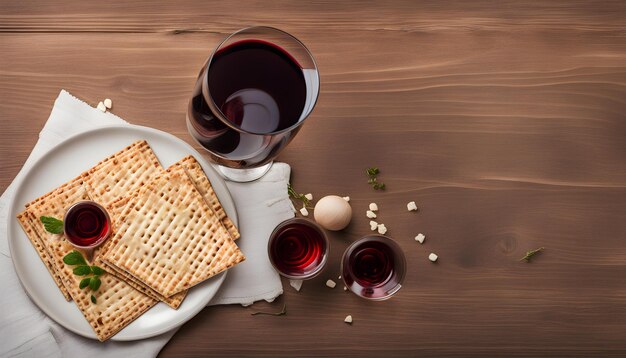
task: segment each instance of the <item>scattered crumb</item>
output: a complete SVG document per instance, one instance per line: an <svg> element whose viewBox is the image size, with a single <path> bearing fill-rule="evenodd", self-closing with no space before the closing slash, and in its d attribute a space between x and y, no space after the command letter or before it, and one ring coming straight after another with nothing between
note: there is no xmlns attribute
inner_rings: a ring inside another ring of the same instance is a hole
<svg viewBox="0 0 626 358"><path fill-rule="evenodd" d="M112 100L108 98L103 101L104 106L108 109L111 109L112 107Z"/></svg>
<svg viewBox="0 0 626 358"><path fill-rule="evenodd" d="M369 210L372 211L378 211L378 207L376 203L370 203L369 206Z"/></svg>
<svg viewBox="0 0 626 358"><path fill-rule="evenodd" d="M366 216L371 219L376 218L377 216L373 211L369 210L366 212Z"/></svg>
<svg viewBox="0 0 626 358"><path fill-rule="evenodd" d="M338 276L338 279L341 280L342 276L340 276L342 275Z"/></svg>
<svg viewBox="0 0 626 358"><path fill-rule="evenodd" d="M415 237L415 241L419 242L420 244L424 244L423 243L425 239L425 235L424 235L421 233L420 233Z"/></svg>
<svg viewBox="0 0 626 358"><path fill-rule="evenodd" d="M344 291L347 291L347 287L345 285L343 288Z"/></svg>
<svg viewBox="0 0 626 358"><path fill-rule="evenodd" d="M344 199L344 200L348 202L350 201L350 197L348 196L346 196L342 198Z"/></svg>
<svg viewBox="0 0 626 358"><path fill-rule="evenodd" d="M430 261L435 262L437 261L438 257L439 256L434 253L430 253L430 255L428 257Z"/></svg>
<svg viewBox="0 0 626 358"><path fill-rule="evenodd" d="M350 324L352 324L353 320L352 316L350 315L349 315L345 317L344 322Z"/></svg>
<svg viewBox="0 0 626 358"><path fill-rule="evenodd" d="M413 201L412 201L408 203L407 206L408 211L417 211L418 209L416 203Z"/></svg>
<svg viewBox="0 0 626 358"><path fill-rule="evenodd" d="M96 108L103 112L106 112L107 109L103 102L99 102Z"/></svg>
<svg viewBox="0 0 626 358"><path fill-rule="evenodd" d="M336 285L335 281L334 281L330 279L328 281L327 279L326 286L330 288L334 288Z"/></svg>
<svg viewBox="0 0 626 358"><path fill-rule="evenodd" d="M387 231L387 229L384 224L379 224L378 227L378 233L382 235L384 235Z"/></svg>
<svg viewBox="0 0 626 358"><path fill-rule="evenodd" d="M377 229L378 225L378 223L377 222L372 220L371 222L370 220L370 227L372 231L375 231Z"/></svg>
<svg viewBox="0 0 626 358"><path fill-rule="evenodd" d="M289 280L290 286L294 288L295 290L299 292L302 286L303 282L303 280Z"/></svg>

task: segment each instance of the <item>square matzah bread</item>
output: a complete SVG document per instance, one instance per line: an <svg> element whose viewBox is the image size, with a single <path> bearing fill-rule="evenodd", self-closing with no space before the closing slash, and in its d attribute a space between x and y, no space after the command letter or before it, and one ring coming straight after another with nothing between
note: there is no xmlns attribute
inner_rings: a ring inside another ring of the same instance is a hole
<svg viewBox="0 0 626 358"><path fill-rule="evenodd" d="M233 222L226 214L209 180L203 170L201 166L193 156L190 155L185 157L170 167L182 166L185 170L195 186L200 193L205 199L211 208L216 214L226 229L234 240L239 238L240 234Z"/></svg>
<svg viewBox="0 0 626 358"><path fill-rule="evenodd" d="M63 217L66 208L77 201L90 199L79 180L75 180L28 205L26 211L31 220L35 221L34 226L43 238L43 242L53 258L54 265L70 295L95 331L100 340L105 340L131 322L157 302L151 298L135 290L125 282L108 273L101 275L102 285L94 295L98 298L96 305L90 301L91 291L87 289L79 289L78 283L84 277L73 275L73 266L63 264L63 257L75 249L65 238L63 234L57 235L46 232L42 223L37 221L40 216Z"/></svg>
<svg viewBox="0 0 626 358"><path fill-rule="evenodd" d="M231 230L226 229L233 239L239 238L239 234L234 224L226 215L209 181L197 160L192 156L188 156L173 164L168 169L173 172L175 171L186 172L197 189L209 205L209 209L212 210L212 205L221 212L220 221L226 228L230 226ZM187 290L182 291L168 298L163 296L148 286L125 271L107 263L99 258L97 264L105 266L111 270L113 274L124 280L141 292L153 298L164 302L174 309L179 307L186 295ZM115 232L116 223L121 215L122 210L128 202L130 197L142 188L137 188L134 192L129 195L114 201L107 206L108 211L112 221L113 231ZM98 249L102 252L106 252L113 243L114 239L110 239ZM166 173L163 169L162 173Z"/></svg>
<svg viewBox="0 0 626 358"><path fill-rule="evenodd" d="M156 300L164 302L172 308L177 309L180 305L186 296L187 290L178 293L168 298L161 295L131 275L113 265L110 265L102 260L99 254L94 260L96 264L101 266L119 278L125 281L135 289ZM113 202L106 207L108 213L111 219L112 229L112 236L114 236L118 222L124 208L129 201L131 197L124 197ZM107 242L97 249L100 252L105 252L107 245L111 243L112 239L110 238Z"/></svg>
<svg viewBox="0 0 626 358"><path fill-rule="evenodd" d="M135 142L112 156L102 161L92 168L82 174L85 183L89 189L89 193L93 200L104 206L119 198L127 195L131 192L149 182L151 178L161 172L162 168L156 156L146 141L143 140Z"/></svg>
<svg viewBox="0 0 626 358"><path fill-rule="evenodd" d="M244 256L229 235L218 234L223 228L216 216L212 215L207 204L186 174L167 170L165 174L152 181L143 189L131 198L123 213L113 240L113 245L103 255L103 260L131 274L165 297L169 297L209 278L244 260Z"/></svg>
<svg viewBox="0 0 626 358"><path fill-rule="evenodd" d="M132 188L142 184L141 180L145 180L147 175L151 176L162 168L146 141L137 141L100 162L91 169L59 187L51 192L38 198L26 205L28 207L34 207L38 205L45 205L45 201L52 196L62 193L68 197L63 204L69 206L75 201L89 199L88 193L92 196L102 196L104 201L109 193L124 190L128 187ZM66 299L70 301L70 296L63 284L57 271L53 264L51 255L43 241L47 238L57 238L45 231L39 220L39 216L35 213L35 220L28 220L25 214L21 213L17 217L26 234L49 271L54 280ZM113 176L119 176L119 173L137 173L122 180L116 177L112 177L105 180L103 185L97 185L98 191L90 190L86 194L84 188L91 188L82 181L86 179L93 183L94 178L106 177L107 171ZM54 209L58 214L57 218L61 219L65 212L66 207ZM111 168L118 160L124 163L116 168Z"/></svg>

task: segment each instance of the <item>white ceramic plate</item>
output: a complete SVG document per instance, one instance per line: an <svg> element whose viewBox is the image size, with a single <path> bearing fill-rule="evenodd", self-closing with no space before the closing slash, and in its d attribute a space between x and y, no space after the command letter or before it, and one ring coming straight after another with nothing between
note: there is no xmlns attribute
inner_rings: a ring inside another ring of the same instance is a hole
<svg viewBox="0 0 626 358"><path fill-rule="evenodd" d="M97 338L91 327L74 303L66 301L16 219L16 215L23 210L25 204L73 178L105 158L137 140L145 139L155 152L163 167L167 167L190 153L199 161L212 184L227 214L237 224L237 217L234 203L223 180L200 154L188 144L173 135L147 127L135 126L108 126L79 134L64 141L38 160L21 179L17 186L15 195L10 207L8 230L9 244L14 266L24 288L33 301L50 317L64 327L76 333L89 338ZM179 308L175 310L161 302L145 313L114 336L113 340L127 341L141 339L161 334L183 324L199 312L217 292L225 277L226 271L192 288Z"/></svg>

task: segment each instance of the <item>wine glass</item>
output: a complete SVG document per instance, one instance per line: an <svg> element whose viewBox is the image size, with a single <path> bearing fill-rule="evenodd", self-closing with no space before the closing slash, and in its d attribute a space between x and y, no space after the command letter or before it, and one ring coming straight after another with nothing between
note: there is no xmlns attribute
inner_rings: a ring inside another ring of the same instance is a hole
<svg viewBox="0 0 626 358"><path fill-rule="evenodd" d="M310 52L300 41L286 32L270 27L259 26L242 29L229 36L218 46L200 71L187 112L187 126L192 137L208 151L211 161L223 177L233 181L244 182L258 179L270 169L273 160L298 132L314 108L319 94L319 76L316 64Z"/></svg>
<svg viewBox="0 0 626 358"><path fill-rule="evenodd" d="M268 242L268 255L273 266L281 275L290 279L294 279L301 280L313 278L322 271L327 261L329 250L329 242L322 228L314 222L310 220L302 218L293 218L282 222L273 231Z"/></svg>
<svg viewBox="0 0 626 358"><path fill-rule="evenodd" d="M400 246L389 237L380 235L367 235L349 246L344 253L341 263L342 278L347 288L358 296L375 301L386 300L395 294L401 289L406 273L406 258Z"/></svg>

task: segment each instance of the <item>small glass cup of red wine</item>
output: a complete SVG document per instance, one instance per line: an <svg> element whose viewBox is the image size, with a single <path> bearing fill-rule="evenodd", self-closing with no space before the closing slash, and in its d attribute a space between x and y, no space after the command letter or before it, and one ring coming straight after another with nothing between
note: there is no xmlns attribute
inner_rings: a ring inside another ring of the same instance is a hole
<svg viewBox="0 0 626 358"><path fill-rule="evenodd" d="M287 33L271 27L250 27L236 32L226 38L214 51L200 71L187 109L187 127L194 140L207 150L211 161L222 176L233 181L244 182L258 179L268 171L273 160L298 132L314 108L319 94L319 76L316 64L310 52L299 40Z"/></svg>
<svg viewBox="0 0 626 358"><path fill-rule="evenodd" d="M358 296L371 300L379 301L388 299L398 292L402 286L406 272L406 261L403 251L395 241L388 237L380 235L368 235L350 245L344 253L341 263L342 278L347 288Z"/></svg>
<svg viewBox="0 0 626 358"><path fill-rule="evenodd" d="M110 218L106 210L100 205L92 201L85 200L74 203L66 210L63 221L63 228L66 239L75 247L89 252L99 246L107 239L111 232L111 225Z"/></svg>
<svg viewBox="0 0 626 358"><path fill-rule="evenodd" d="M302 218L292 218L283 222L276 227L270 236L268 244L268 254L271 262L275 269L283 276L287 278L301 280L313 278L321 272L327 260L329 249L329 242L322 228L312 221Z"/></svg>

